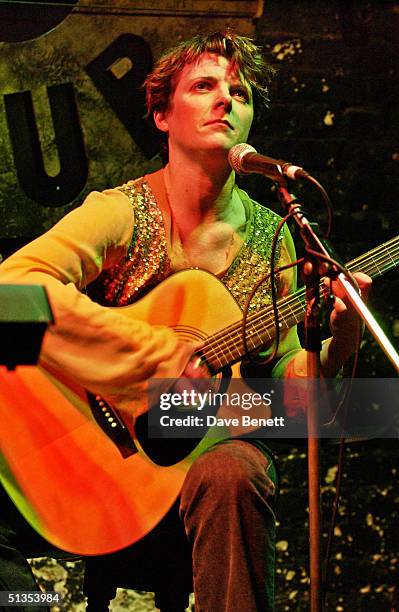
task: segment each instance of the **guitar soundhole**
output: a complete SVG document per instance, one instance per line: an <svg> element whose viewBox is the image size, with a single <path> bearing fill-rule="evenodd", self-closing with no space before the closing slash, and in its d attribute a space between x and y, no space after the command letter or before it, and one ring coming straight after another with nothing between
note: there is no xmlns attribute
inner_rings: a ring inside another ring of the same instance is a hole
<svg viewBox="0 0 399 612"><path fill-rule="evenodd" d="M146 455L156 464L164 467L176 464L181 461L189 455L199 443L201 439L193 438L181 438L175 439L153 438L149 437L148 428L148 414L138 416L135 425L135 430L138 440Z"/></svg>
<svg viewBox="0 0 399 612"><path fill-rule="evenodd" d="M135 432L138 440L146 455L156 464L164 467L176 464L186 458L195 448L203 438L162 438L150 437L148 429L148 414L143 414L138 417L135 423ZM227 389L231 379L231 367L225 367L215 383L218 390L222 395ZM182 413L170 411L168 415L180 417ZM219 406L215 406L211 413L216 413ZM203 435L205 435L207 428L203 430Z"/></svg>

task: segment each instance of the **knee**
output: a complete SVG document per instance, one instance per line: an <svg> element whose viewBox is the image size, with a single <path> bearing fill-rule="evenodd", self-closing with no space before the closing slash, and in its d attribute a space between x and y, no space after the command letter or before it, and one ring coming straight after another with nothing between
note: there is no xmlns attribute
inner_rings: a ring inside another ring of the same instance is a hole
<svg viewBox="0 0 399 612"><path fill-rule="evenodd" d="M204 496L210 496L216 504L218 500L226 500L230 503L237 503L237 500L254 496L259 496L264 499L275 495L275 485L270 475L270 464L268 460L257 448L243 441L218 444L210 449L198 458L190 469L183 488L182 497L189 498L194 496L198 499Z"/></svg>

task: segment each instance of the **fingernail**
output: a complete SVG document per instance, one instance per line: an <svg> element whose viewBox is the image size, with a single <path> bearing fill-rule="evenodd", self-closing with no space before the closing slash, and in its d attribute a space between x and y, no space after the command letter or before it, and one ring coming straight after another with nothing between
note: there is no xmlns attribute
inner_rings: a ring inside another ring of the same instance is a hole
<svg viewBox="0 0 399 612"><path fill-rule="evenodd" d="M194 368L199 368L202 362L201 358L199 356L195 361L193 365Z"/></svg>

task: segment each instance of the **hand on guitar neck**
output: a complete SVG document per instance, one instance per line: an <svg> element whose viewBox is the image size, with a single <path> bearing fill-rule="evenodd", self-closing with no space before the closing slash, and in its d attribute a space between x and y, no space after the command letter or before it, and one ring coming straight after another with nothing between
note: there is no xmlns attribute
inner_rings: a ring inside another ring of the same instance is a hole
<svg viewBox="0 0 399 612"><path fill-rule="evenodd" d="M349 302L343 291L336 282L332 282L332 289L334 297L333 308L330 317L330 325L332 336L329 342L327 353L324 360L323 369L324 376L334 376L337 371L356 349L361 334L363 330L363 324L359 316ZM363 301L367 302L368 297L371 289L372 279L364 273L357 272L353 275L358 284ZM325 281L326 286L329 286L329 281Z"/></svg>

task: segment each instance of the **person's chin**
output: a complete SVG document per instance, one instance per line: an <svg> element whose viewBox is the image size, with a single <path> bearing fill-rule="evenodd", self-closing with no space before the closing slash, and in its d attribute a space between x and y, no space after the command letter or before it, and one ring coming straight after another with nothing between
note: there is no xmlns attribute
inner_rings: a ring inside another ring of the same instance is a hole
<svg viewBox="0 0 399 612"><path fill-rule="evenodd" d="M233 146L241 142L235 133L219 132L220 133L215 133L212 137L207 139L205 147L210 150L225 150L229 151Z"/></svg>

